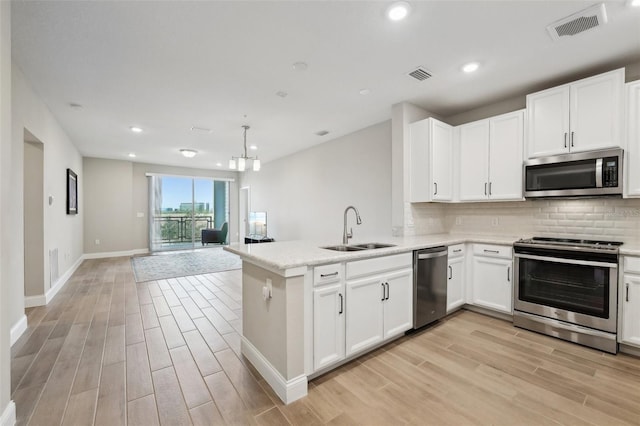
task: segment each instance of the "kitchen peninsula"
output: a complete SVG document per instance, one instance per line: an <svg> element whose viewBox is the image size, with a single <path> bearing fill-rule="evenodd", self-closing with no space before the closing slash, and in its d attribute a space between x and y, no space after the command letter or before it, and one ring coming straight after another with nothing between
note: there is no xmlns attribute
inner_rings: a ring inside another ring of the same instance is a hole
<svg viewBox="0 0 640 426"><path fill-rule="evenodd" d="M329 284L344 289L345 281L352 276L364 282L363 276L383 276L391 283L391 274L400 270L404 284L403 288L412 295L412 254L414 250L439 246L450 246L467 243L483 244L488 247L501 247L511 256L511 246L519 237L472 236L447 234L375 239L376 243L392 244L392 247L354 251L333 251L321 247L328 245L305 241L289 241L264 244L231 244L224 249L240 256L243 262L243 332L241 350L284 402L289 403L307 395L307 381L402 335L412 327L412 296L407 296L408 306L403 305L400 313L406 317L391 333L383 333L383 339L373 344L359 346L350 352L348 342L346 353L344 346L344 311L349 315L349 305L356 297L351 298L342 290L327 301L336 305L335 312L341 314L341 320L318 321L318 316L314 314L314 302L319 286ZM314 346L318 345L319 334L335 336L335 351L342 350L342 356L324 363L314 358ZM377 275L367 275L366 268L372 268ZM389 299L389 284L385 282L387 290L385 298ZM381 300L376 292L375 300ZM337 334L331 334L335 328Z"/></svg>

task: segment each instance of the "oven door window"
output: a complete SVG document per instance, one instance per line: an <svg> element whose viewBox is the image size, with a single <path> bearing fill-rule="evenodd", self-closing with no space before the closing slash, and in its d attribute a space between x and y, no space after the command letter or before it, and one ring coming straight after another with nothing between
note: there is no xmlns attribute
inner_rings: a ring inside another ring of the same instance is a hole
<svg viewBox="0 0 640 426"><path fill-rule="evenodd" d="M602 318L609 318L609 267L570 264L520 258L519 263L519 300Z"/></svg>

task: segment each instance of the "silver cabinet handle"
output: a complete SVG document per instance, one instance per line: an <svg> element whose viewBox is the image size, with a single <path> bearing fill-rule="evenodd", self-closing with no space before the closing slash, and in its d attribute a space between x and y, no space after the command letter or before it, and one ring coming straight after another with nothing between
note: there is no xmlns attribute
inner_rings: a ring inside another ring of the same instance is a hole
<svg viewBox="0 0 640 426"><path fill-rule="evenodd" d="M571 132L570 145L572 147L574 147L574 132Z"/></svg>
<svg viewBox="0 0 640 426"><path fill-rule="evenodd" d="M449 264L448 269L449 267L449 278L451 281L452 277L452 268Z"/></svg>
<svg viewBox="0 0 640 426"><path fill-rule="evenodd" d="M509 266L507 270L507 282L510 282L510 278L511 272L510 273L511 267Z"/></svg>
<svg viewBox="0 0 640 426"><path fill-rule="evenodd" d="M386 298L386 292L385 283L383 283L385 282L381 283L382 289L382 296L381 301L384 301Z"/></svg>
<svg viewBox="0 0 640 426"><path fill-rule="evenodd" d="M462 251L462 249L454 249L453 251L454 253L458 253Z"/></svg>
<svg viewBox="0 0 640 426"><path fill-rule="evenodd" d="M340 273L336 271L336 272L331 273L327 274L320 274L320 277L323 278L331 277L336 276Z"/></svg>
<svg viewBox="0 0 640 426"><path fill-rule="evenodd" d="M486 253L490 253L499 254L499 250L494 250L484 249L483 251Z"/></svg>
<svg viewBox="0 0 640 426"><path fill-rule="evenodd" d="M489 182L489 195L493 194L492 193L492 182Z"/></svg>
<svg viewBox="0 0 640 426"><path fill-rule="evenodd" d="M484 194L487 195L487 182L485 182L484 185Z"/></svg>
<svg viewBox="0 0 640 426"><path fill-rule="evenodd" d="M340 293L339 292L340 302L340 309L339 314L342 314L343 312L343 305L344 299L342 294Z"/></svg>
<svg viewBox="0 0 640 426"><path fill-rule="evenodd" d="M629 283L626 283L626 302L629 302Z"/></svg>
<svg viewBox="0 0 640 426"><path fill-rule="evenodd" d="M389 300L390 294L390 289L388 281L386 284L387 293L386 300Z"/></svg>
<svg viewBox="0 0 640 426"><path fill-rule="evenodd" d="M567 134L565 131L564 136L564 148L567 148Z"/></svg>
<svg viewBox="0 0 640 426"><path fill-rule="evenodd" d="M434 182L434 195L437 195L438 190L437 186L437 182Z"/></svg>

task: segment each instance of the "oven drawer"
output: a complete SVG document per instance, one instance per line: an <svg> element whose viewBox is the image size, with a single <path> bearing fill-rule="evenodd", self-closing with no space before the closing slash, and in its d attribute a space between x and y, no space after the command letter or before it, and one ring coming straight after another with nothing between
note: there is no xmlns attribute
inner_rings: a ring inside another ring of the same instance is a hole
<svg viewBox="0 0 640 426"><path fill-rule="evenodd" d="M475 255L491 257L510 259L512 258L512 246L505 246L486 244L473 244L473 254Z"/></svg>

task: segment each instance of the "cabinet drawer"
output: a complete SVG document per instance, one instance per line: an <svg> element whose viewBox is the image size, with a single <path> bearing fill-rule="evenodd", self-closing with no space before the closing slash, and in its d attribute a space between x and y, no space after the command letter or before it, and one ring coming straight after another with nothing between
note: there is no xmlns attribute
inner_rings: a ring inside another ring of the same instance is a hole
<svg viewBox="0 0 640 426"><path fill-rule="evenodd" d="M465 255L465 245L463 244L455 244L457 245L448 246L448 258L454 258L461 257Z"/></svg>
<svg viewBox="0 0 640 426"><path fill-rule="evenodd" d="M624 272L639 273L640 273L640 257L631 257L625 256L624 259Z"/></svg>
<svg viewBox="0 0 640 426"><path fill-rule="evenodd" d="M359 277L383 272L403 268L412 267L413 261L413 253L411 252L395 255L379 257L358 261L348 262L346 265L346 278L351 279Z"/></svg>
<svg viewBox="0 0 640 426"><path fill-rule="evenodd" d="M502 258L508 259L512 258L512 246L504 246L485 244L473 244L473 251L474 255Z"/></svg>
<svg viewBox="0 0 640 426"><path fill-rule="evenodd" d="M335 282L342 280L343 275L343 271L342 264L338 263L339 264L333 264L318 266L314 268L314 281L313 279L314 286L317 286Z"/></svg>

